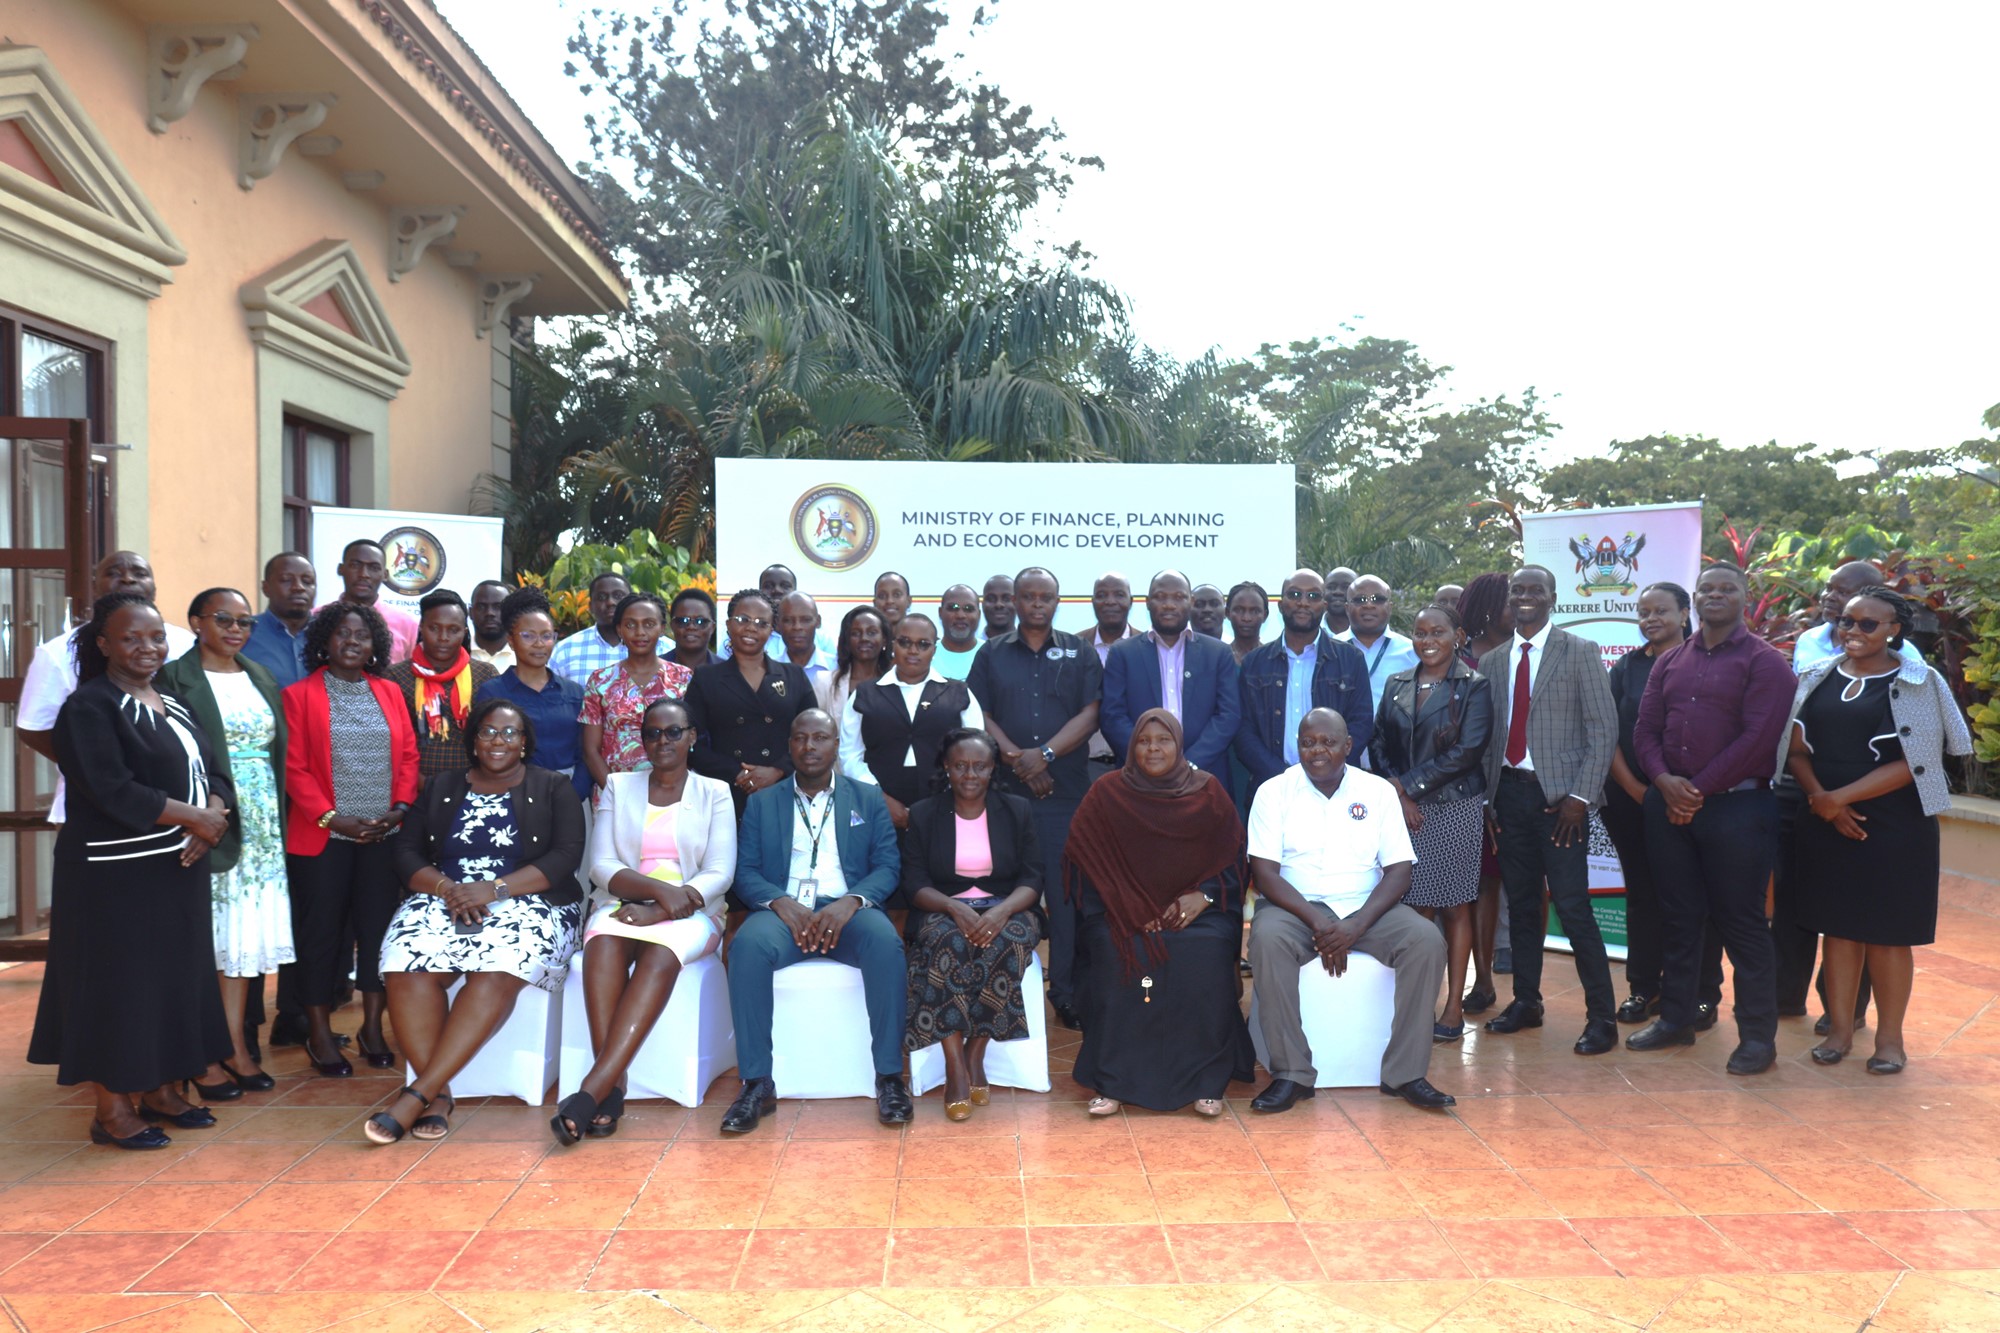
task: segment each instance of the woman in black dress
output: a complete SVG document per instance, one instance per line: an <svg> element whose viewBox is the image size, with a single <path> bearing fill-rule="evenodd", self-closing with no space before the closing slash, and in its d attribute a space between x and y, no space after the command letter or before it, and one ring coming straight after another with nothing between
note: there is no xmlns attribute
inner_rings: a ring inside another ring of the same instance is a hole
<svg viewBox="0 0 2000 1333"><path fill-rule="evenodd" d="M56 718L53 740L69 796L54 855L48 959L27 1058L31 1063L57 1065L60 1085L90 1084L95 1097L91 1140L128 1149L158 1149L171 1141L151 1120L191 1129L215 1125L214 1114L183 1099L181 1087L232 1052L215 969L208 852L227 832L228 779L210 775L212 756L201 728L177 699L157 692L152 680L168 658L164 621L148 599L129 593L101 598L74 640L79 684Z"/></svg>
<svg viewBox="0 0 2000 1333"><path fill-rule="evenodd" d="M1492 702L1487 679L1458 660L1459 622L1455 608L1432 604L1417 612L1411 638L1420 665L1391 676L1385 683L1369 749L1371 769L1395 786L1417 858L1412 884L1402 901L1429 919L1442 919L1448 949L1449 990L1442 1014L1434 1024L1434 1041L1456 1041L1464 1036L1462 993L1473 944L1472 905L1478 898L1482 846L1485 834L1483 757L1492 734Z"/></svg>
<svg viewBox="0 0 2000 1333"><path fill-rule="evenodd" d="M1951 806L1944 782L1943 755L1971 753L1969 728L1939 673L1929 667L1902 662L1898 654L1913 614L1908 601L1886 587L1874 587L1849 600L1833 627L1843 654L1800 675L1784 761L1801 787L1813 818L1800 817L1795 828L1796 913L1800 927L1824 936L1829 1033L1811 1053L1818 1064L1837 1064L1853 1046L1855 1005L1864 961L1872 980L1877 1008L1875 1050L1866 1067L1871 1074L1899 1074L1908 1059L1902 1028L1913 986L1913 947L1935 941L1940 869L1938 814Z"/></svg>
<svg viewBox="0 0 2000 1333"><path fill-rule="evenodd" d="M795 717L818 706L813 687L803 668L768 656L765 649L775 624L775 610L762 592L752 589L738 592L730 599L726 624L732 656L695 672L685 698L689 719L697 734L691 761L695 771L731 785L738 820L751 793L779 782L792 773L788 733Z"/></svg>
<svg viewBox="0 0 2000 1333"><path fill-rule="evenodd" d="M1087 1108L1092 1115L1114 1116L1125 1102L1164 1112L1191 1104L1202 1116L1221 1116L1228 1083L1253 1077L1255 1056L1239 1005L1238 975L1245 840L1243 825L1225 785L1185 760L1180 722L1162 708L1143 713L1133 733L1128 764L1087 791L1075 814L1062 860L1065 890L1079 906L1090 965L1081 997L1085 1031L1073 1077L1098 1093Z"/></svg>
<svg viewBox="0 0 2000 1333"><path fill-rule="evenodd" d="M912 904L906 943L909 971L907 1051L941 1043L946 1066L945 1115L962 1121L991 1099L982 1061L989 1042L1019 1040L1029 1034L1021 981L1042 932L1038 918L1043 873L1034 820L1026 799L991 790L999 753L996 744L984 730L961 728L944 735L935 764L945 790L910 807L903 841L902 890ZM897 628L902 635L922 616L907 616Z"/></svg>
<svg viewBox="0 0 2000 1333"><path fill-rule="evenodd" d="M932 667L939 633L928 614L910 613L899 622L892 636L893 674L856 685L840 723L840 769L843 775L880 787L894 824L900 830L908 827L909 808L919 800L937 769L941 738L957 728L983 729L984 715L963 681L946 679Z"/></svg>

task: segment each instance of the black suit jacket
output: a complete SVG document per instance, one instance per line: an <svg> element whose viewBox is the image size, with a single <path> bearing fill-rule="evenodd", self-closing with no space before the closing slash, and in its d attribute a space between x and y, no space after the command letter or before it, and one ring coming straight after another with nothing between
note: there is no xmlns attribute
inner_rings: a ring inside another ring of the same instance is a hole
<svg viewBox="0 0 2000 1333"><path fill-rule="evenodd" d="M908 825L902 835L901 905L913 907L916 890L932 886L949 898L976 885L1002 899L1023 885L1043 889L1044 865L1033 815L1026 798L989 790L986 806L987 826L993 865L992 874L974 881L956 871L956 818L953 800L948 794L920 800L910 807ZM907 932L913 933L921 913L912 909ZM1040 902L1034 910L1047 929Z"/></svg>
<svg viewBox="0 0 2000 1333"><path fill-rule="evenodd" d="M749 687L733 657L696 670L684 701L698 736L689 760L695 771L730 784L745 764L774 767L789 775L793 770L788 743L791 724L798 714L819 706L804 668L765 656L765 677L755 692ZM732 787L740 820L745 798L741 790Z"/></svg>

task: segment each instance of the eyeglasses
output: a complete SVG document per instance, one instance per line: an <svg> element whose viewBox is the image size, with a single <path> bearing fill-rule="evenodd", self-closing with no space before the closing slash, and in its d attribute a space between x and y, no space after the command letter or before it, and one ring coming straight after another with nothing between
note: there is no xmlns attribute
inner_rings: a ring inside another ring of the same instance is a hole
<svg viewBox="0 0 2000 1333"><path fill-rule="evenodd" d="M518 633L514 636L525 645L542 645L555 643L559 636L553 632L540 632L538 633Z"/></svg>
<svg viewBox="0 0 2000 1333"><path fill-rule="evenodd" d="M672 625L677 628L708 628L713 622L709 617L699 616L676 616L672 618Z"/></svg>
<svg viewBox="0 0 2000 1333"><path fill-rule="evenodd" d="M948 602L941 604L941 610L946 612L969 613L979 610L978 604Z"/></svg>
<svg viewBox="0 0 2000 1333"><path fill-rule="evenodd" d="M948 776L954 778L973 776L990 776L994 770L994 764L988 761L969 763L955 763L946 766L945 771Z"/></svg>
<svg viewBox="0 0 2000 1333"><path fill-rule="evenodd" d="M1387 605L1391 599L1388 595L1376 594L1368 594L1364 595L1352 595L1347 599L1350 605Z"/></svg>
<svg viewBox="0 0 2000 1333"><path fill-rule="evenodd" d="M524 734L522 728L516 726L496 727L488 725L480 728L478 735L481 740L494 740L511 741L521 738Z"/></svg>
<svg viewBox="0 0 2000 1333"><path fill-rule="evenodd" d="M728 622L731 626L740 628L769 629L772 622L768 619L739 615L730 615Z"/></svg>
<svg viewBox="0 0 2000 1333"><path fill-rule="evenodd" d="M1843 631L1856 630L1866 634L1872 634L1878 631L1883 625L1897 623L1893 621L1885 621L1874 618L1859 618L1843 615L1833 621L1837 628Z"/></svg>
<svg viewBox="0 0 2000 1333"><path fill-rule="evenodd" d="M899 636L894 640L894 645L898 648L914 652L930 651L935 645L935 641L927 638L921 639L913 639Z"/></svg>
<svg viewBox="0 0 2000 1333"><path fill-rule="evenodd" d="M663 728L657 727L641 727L641 738L643 743L649 744L662 740L677 742L694 729L690 726L677 725Z"/></svg>
<svg viewBox="0 0 2000 1333"><path fill-rule="evenodd" d="M1312 603L1323 603L1326 599L1324 592L1319 590L1285 589L1282 593L1284 600Z"/></svg>
<svg viewBox="0 0 2000 1333"><path fill-rule="evenodd" d="M254 616L238 616L218 612L209 614L203 617L218 629L228 631L240 627L247 630L254 629Z"/></svg>

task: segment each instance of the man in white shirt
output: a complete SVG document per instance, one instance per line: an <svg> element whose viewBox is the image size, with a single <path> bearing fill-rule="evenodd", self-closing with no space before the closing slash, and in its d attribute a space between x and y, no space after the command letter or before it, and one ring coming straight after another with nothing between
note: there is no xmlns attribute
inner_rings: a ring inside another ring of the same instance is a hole
<svg viewBox="0 0 2000 1333"><path fill-rule="evenodd" d="M77 686L77 671L72 643L80 625L45 640L35 650L22 685L15 723L18 741L51 761L56 759L51 735L61 707ZM93 600L120 593L131 593L153 600L156 596L155 576L148 560L133 551L116 551L101 560L93 572ZM169 621L166 625L168 660L181 656L195 645L191 631ZM63 781L59 773L48 821L60 825L65 818Z"/></svg>
<svg viewBox="0 0 2000 1333"><path fill-rule="evenodd" d="M1447 962L1443 940L1435 925L1400 901L1410 885L1415 857L1395 789L1386 781L1346 763L1352 744L1345 721L1331 709L1315 708L1301 722L1297 736L1300 762L1258 788L1248 821L1248 854L1259 901L1249 940L1260 1022L1274 1079L1251 1103L1253 1110L1276 1114L1315 1094L1315 1074L1300 1012L1299 972L1315 956L1335 977L1344 973L1350 951L1365 952L1395 971L1395 1006L1390 1039L1382 1060L1380 1091L1424 1109L1444 1109L1456 1101L1427 1082L1437 998Z"/></svg>
<svg viewBox="0 0 2000 1333"><path fill-rule="evenodd" d="M503 672L515 664L515 655L507 638L500 608L511 590L508 585L498 580L484 580L475 586L468 608L472 641L467 645L472 659L492 665L496 672Z"/></svg>
<svg viewBox="0 0 2000 1333"><path fill-rule="evenodd" d="M1353 644L1362 652L1368 671L1373 706L1378 710L1387 679L1398 672L1416 668L1418 661L1412 642L1389 627L1394 595L1386 581L1376 576L1364 575L1353 580L1347 594L1348 630L1334 635Z"/></svg>

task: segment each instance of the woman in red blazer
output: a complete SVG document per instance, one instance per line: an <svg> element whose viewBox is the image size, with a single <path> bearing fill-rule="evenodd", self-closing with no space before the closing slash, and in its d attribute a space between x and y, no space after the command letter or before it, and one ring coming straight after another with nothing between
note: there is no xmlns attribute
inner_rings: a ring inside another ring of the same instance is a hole
<svg viewBox="0 0 2000 1333"><path fill-rule="evenodd" d="M355 987L362 994L364 1018L355 1043L373 1067L391 1068L396 1060L383 1039L384 988L378 969L382 940L401 895L387 842L418 795L418 751L409 712L398 686L384 678L393 644L385 623L373 609L335 602L316 612L305 633L304 662L309 674L281 693L289 739L286 758L286 839L299 999L308 1022L307 1055L323 1077L346 1077L353 1074L329 1023L348 960L342 956L350 916L358 955Z"/></svg>

